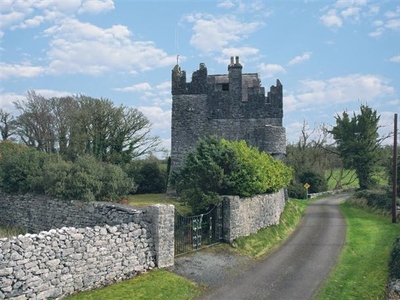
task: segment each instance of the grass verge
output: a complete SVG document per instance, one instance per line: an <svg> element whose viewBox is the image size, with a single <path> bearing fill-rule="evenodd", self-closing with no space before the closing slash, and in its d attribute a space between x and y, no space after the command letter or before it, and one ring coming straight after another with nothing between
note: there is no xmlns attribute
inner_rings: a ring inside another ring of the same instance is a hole
<svg viewBox="0 0 400 300"><path fill-rule="evenodd" d="M192 299L200 295L202 289L193 283L183 278L165 270L154 270L149 272L128 280L103 288L92 291L84 292L65 298L71 300L131 300L135 299L146 300L187 300Z"/></svg>
<svg viewBox="0 0 400 300"><path fill-rule="evenodd" d="M175 199L167 198L166 194L162 193L160 194L137 194L129 196L128 199L130 205L140 207L146 207L153 204L159 204L157 203L168 204L173 204L178 211L183 215L192 215L192 209L187 205Z"/></svg>
<svg viewBox="0 0 400 300"><path fill-rule="evenodd" d="M281 217L279 225L268 227L260 230L255 234L250 236L237 238L234 243L240 252L254 258L261 258L267 255L278 246L293 232L305 213L309 201L303 200L290 200L286 205L285 209Z"/></svg>
<svg viewBox="0 0 400 300"><path fill-rule="evenodd" d="M342 203L341 209L346 219L347 224L346 243L336 266L326 282L324 284L317 298L318 300L337 299L386 299L385 288L389 278L388 265L390 254L394 240L399 235L400 229L400 224L394 224L387 218L376 214L372 211L358 208L347 203Z"/></svg>

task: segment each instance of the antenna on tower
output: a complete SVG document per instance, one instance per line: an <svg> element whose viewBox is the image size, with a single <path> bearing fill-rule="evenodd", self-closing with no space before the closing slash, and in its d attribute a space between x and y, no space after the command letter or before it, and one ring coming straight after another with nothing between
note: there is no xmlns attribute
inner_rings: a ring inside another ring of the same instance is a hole
<svg viewBox="0 0 400 300"><path fill-rule="evenodd" d="M179 67L179 50L178 35L178 28L176 28L175 33L175 43L177 58L177 64Z"/></svg>

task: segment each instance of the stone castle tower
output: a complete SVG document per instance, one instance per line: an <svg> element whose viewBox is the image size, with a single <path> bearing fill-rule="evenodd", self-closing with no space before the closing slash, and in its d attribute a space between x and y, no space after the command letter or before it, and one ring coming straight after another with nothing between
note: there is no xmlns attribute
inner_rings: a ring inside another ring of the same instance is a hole
<svg viewBox="0 0 400 300"><path fill-rule="evenodd" d="M258 147L260 151L264 151L279 159L283 158L286 152L286 138L285 129L282 125L283 111L283 100L282 85L278 79L275 87L271 85L269 93L265 94L265 88L261 86L261 82L257 73L242 73L242 66L239 62L239 57L232 57L228 69L228 74L218 75L208 75L206 65L201 63L198 70L193 73L191 82L186 82L186 73L177 64L172 71L172 119L171 142L171 170L175 170L180 167L187 152L195 148L196 142L204 136L215 135L228 140L246 140L248 145Z"/></svg>

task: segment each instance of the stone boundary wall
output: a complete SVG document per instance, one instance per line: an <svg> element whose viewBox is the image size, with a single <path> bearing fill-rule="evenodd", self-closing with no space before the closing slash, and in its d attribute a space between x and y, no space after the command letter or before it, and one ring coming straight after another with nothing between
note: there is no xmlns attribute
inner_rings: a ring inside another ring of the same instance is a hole
<svg viewBox="0 0 400 300"><path fill-rule="evenodd" d="M279 224L280 217L284 209L286 201L284 189L281 189L278 193L258 195L253 197L240 198L239 196L223 196L224 232L224 240L231 243L238 237L245 236L255 233L262 228Z"/></svg>
<svg viewBox="0 0 400 300"><path fill-rule="evenodd" d="M69 201L57 199L48 196L27 194L25 195L17 195L0 193L0 225L20 227L25 228L30 233L37 233L55 228L68 227L88 227L108 225L113 225L132 222L139 224L146 221L146 215L144 209L136 209L131 206L104 202L84 202L75 200Z"/></svg>
<svg viewBox="0 0 400 300"><path fill-rule="evenodd" d="M136 273L157 267L165 267L174 265L174 206L158 204L150 206L146 209L140 210L127 206L108 203L85 203L78 201L64 201L36 195L12 195L0 194L0 225L26 227L32 234L22 235L8 239L0 239L0 299L37 299L58 298L76 291L91 289L135 276Z"/></svg>

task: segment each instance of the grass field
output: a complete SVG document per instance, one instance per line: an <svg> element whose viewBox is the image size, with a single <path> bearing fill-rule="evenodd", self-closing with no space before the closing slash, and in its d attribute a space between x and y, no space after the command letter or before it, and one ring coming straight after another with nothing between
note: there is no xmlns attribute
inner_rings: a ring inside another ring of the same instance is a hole
<svg viewBox="0 0 400 300"><path fill-rule="evenodd" d="M146 207L153 204L159 204L157 203L168 204L173 204L178 211L183 215L191 215L192 211L190 207L179 201L175 199L167 198L166 194L138 194L136 195L132 195L128 197L129 204L133 206L142 207Z"/></svg>
<svg viewBox="0 0 400 300"><path fill-rule="evenodd" d="M390 254L394 240L400 235L400 224L393 224L390 219L377 214L370 210L365 210L343 203L341 209L346 219L347 224L346 243L340 257L337 265L328 279L325 283L317 299L321 300L334 299L386 299L385 294L385 289L388 279L388 265Z"/></svg>
<svg viewBox="0 0 400 300"><path fill-rule="evenodd" d="M202 288L191 282L183 278L165 270L154 270L136 277L135 278L118 283L105 288L98 289L93 291L83 292L73 296L65 298L71 300L137 300L187 300L192 299L201 294Z"/></svg>

